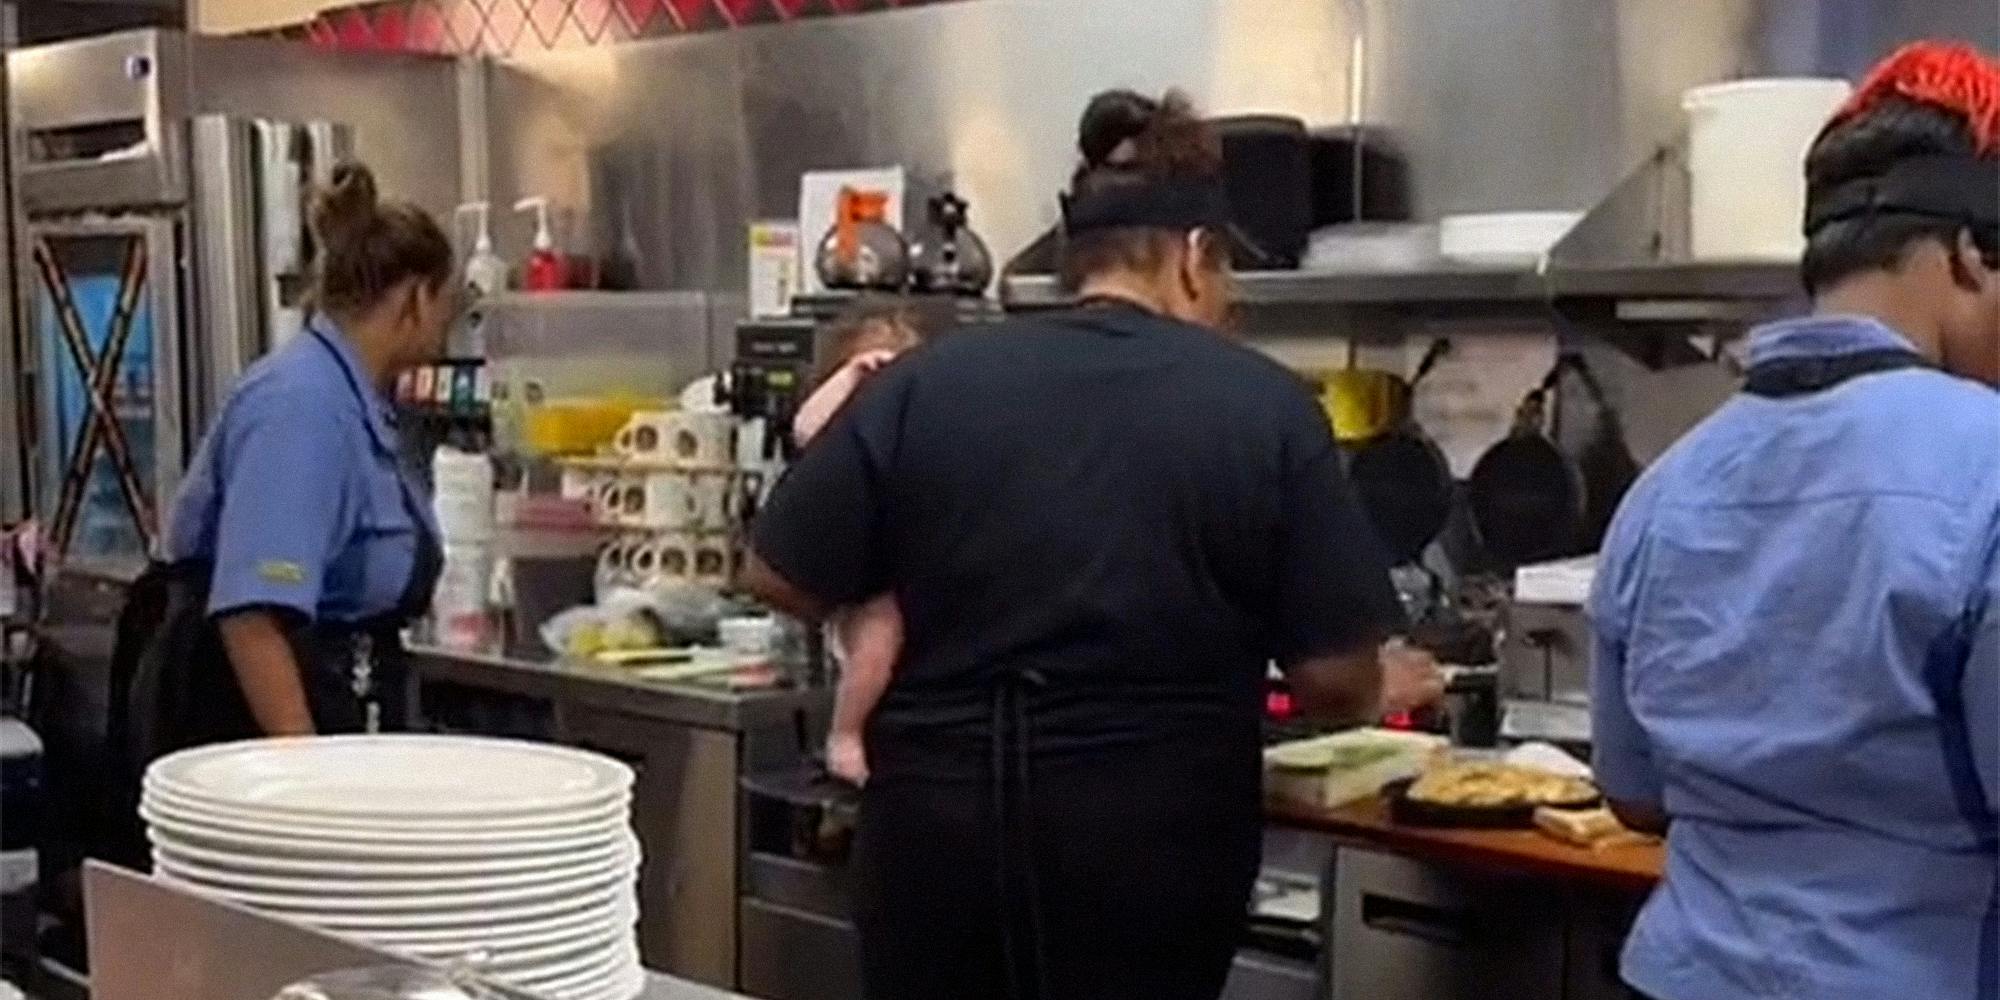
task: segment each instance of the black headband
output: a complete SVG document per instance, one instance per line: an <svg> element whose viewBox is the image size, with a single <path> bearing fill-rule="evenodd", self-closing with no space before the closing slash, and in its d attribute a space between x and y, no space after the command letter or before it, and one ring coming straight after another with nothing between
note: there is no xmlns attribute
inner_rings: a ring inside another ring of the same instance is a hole
<svg viewBox="0 0 2000 1000"><path fill-rule="evenodd" d="M1059 195L1065 236L1112 229L1141 228L1182 232L1204 229L1221 237L1229 244L1233 261L1238 267L1257 268L1269 266L1273 258L1235 224L1227 189L1219 178L1176 178L1107 185L1075 195Z"/></svg>
<svg viewBox="0 0 2000 1000"><path fill-rule="evenodd" d="M1963 222L1976 231L2000 228L2000 160L1968 157L1932 156L1907 159L1896 163L1880 174L1845 182L1809 199L1804 230L1809 237L1828 223L1882 213L1913 214Z"/></svg>
<svg viewBox="0 0 2000 1000"><path fill-rule="evenodd" d="M1154 228L1181 231L1203 228L1221 230L1229 225L1232 217L1227 192L1219 180L1187 178L1104 185L1080 194L1061 196L1065 232L1071 234L1115 228Z"/></svg>

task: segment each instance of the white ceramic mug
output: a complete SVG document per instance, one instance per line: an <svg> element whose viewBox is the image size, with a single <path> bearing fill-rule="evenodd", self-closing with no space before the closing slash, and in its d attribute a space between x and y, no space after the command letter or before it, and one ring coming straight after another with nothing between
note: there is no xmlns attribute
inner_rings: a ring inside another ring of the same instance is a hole
<svg viewBox="0 0 2000 1000"><path fill-rule="evenodd" d="M653 460L665 460L664 445L671 435L670 421L676 414L672 411L640 411L634 413L614 436L613 445L615 451L626 457Z"/></svg>

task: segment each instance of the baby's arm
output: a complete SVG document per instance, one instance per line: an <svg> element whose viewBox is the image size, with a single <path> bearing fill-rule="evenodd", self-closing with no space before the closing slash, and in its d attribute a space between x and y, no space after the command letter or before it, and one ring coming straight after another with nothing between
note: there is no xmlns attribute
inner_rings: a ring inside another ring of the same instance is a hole
<svg viewBox="0 0 2000 1000"><path fill-rule="evenodd" d="M803 446L819 433L866 379L894 359L895 351L875 350L860 353L851 358L807 397L793 417L793 435L795 444Z"/></svg>
<svg viewBox="0 0 2000 1000"><path fill-rule="evenodd" d="M868 774L861 736L866 722L886 692L903 643L903 622L893 594L883 594L843 613L837 625L844 656L828 744L828 767L834 774L857 784L865 782Z"/></svg>

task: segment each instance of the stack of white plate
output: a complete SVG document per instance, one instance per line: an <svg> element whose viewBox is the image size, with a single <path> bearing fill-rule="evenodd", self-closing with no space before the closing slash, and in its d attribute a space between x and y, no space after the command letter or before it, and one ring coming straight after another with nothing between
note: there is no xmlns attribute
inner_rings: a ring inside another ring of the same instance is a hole
<svg viewBox="0 0 2000 1000"><path fill-rule="evenodd" d="M499 739L417 735L373 735L254 741L197 748L161 758L146 771L141 812L148 824L156 877L415 957L449 962L480 951L489 977L558 1000L628 1000L644 986L635 939L638 844L630 829L632 770L615 760L572 748Z"/></svg>
<svg viewBox="0 0 2000 1000"><path fill-rule="evenodd" d="M1442 217L1439 227L1439 251L1442 256L1466 264L1507 267L1530 267L1550 251L1583 217L1584 213L1568 211L1535 211L1456 214Z"/></svg>

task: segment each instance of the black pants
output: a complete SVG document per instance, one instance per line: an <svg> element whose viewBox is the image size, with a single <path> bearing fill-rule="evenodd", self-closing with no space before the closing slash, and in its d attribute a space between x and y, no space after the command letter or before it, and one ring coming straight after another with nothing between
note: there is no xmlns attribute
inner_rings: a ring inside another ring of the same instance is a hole
<svg viewBox="0 0 2000 1000"><path fill-rule="evenodd" d="M1241 938L1262 842L1256 751L1164 746L1125 750L1058 762L1038 762L1030 771L1028 794L1006 806L1021 818L1009 845L1001 835L994 781L871 780L862 801L853 867L866 997L879 1000L1215 1000Z"/></svg>

